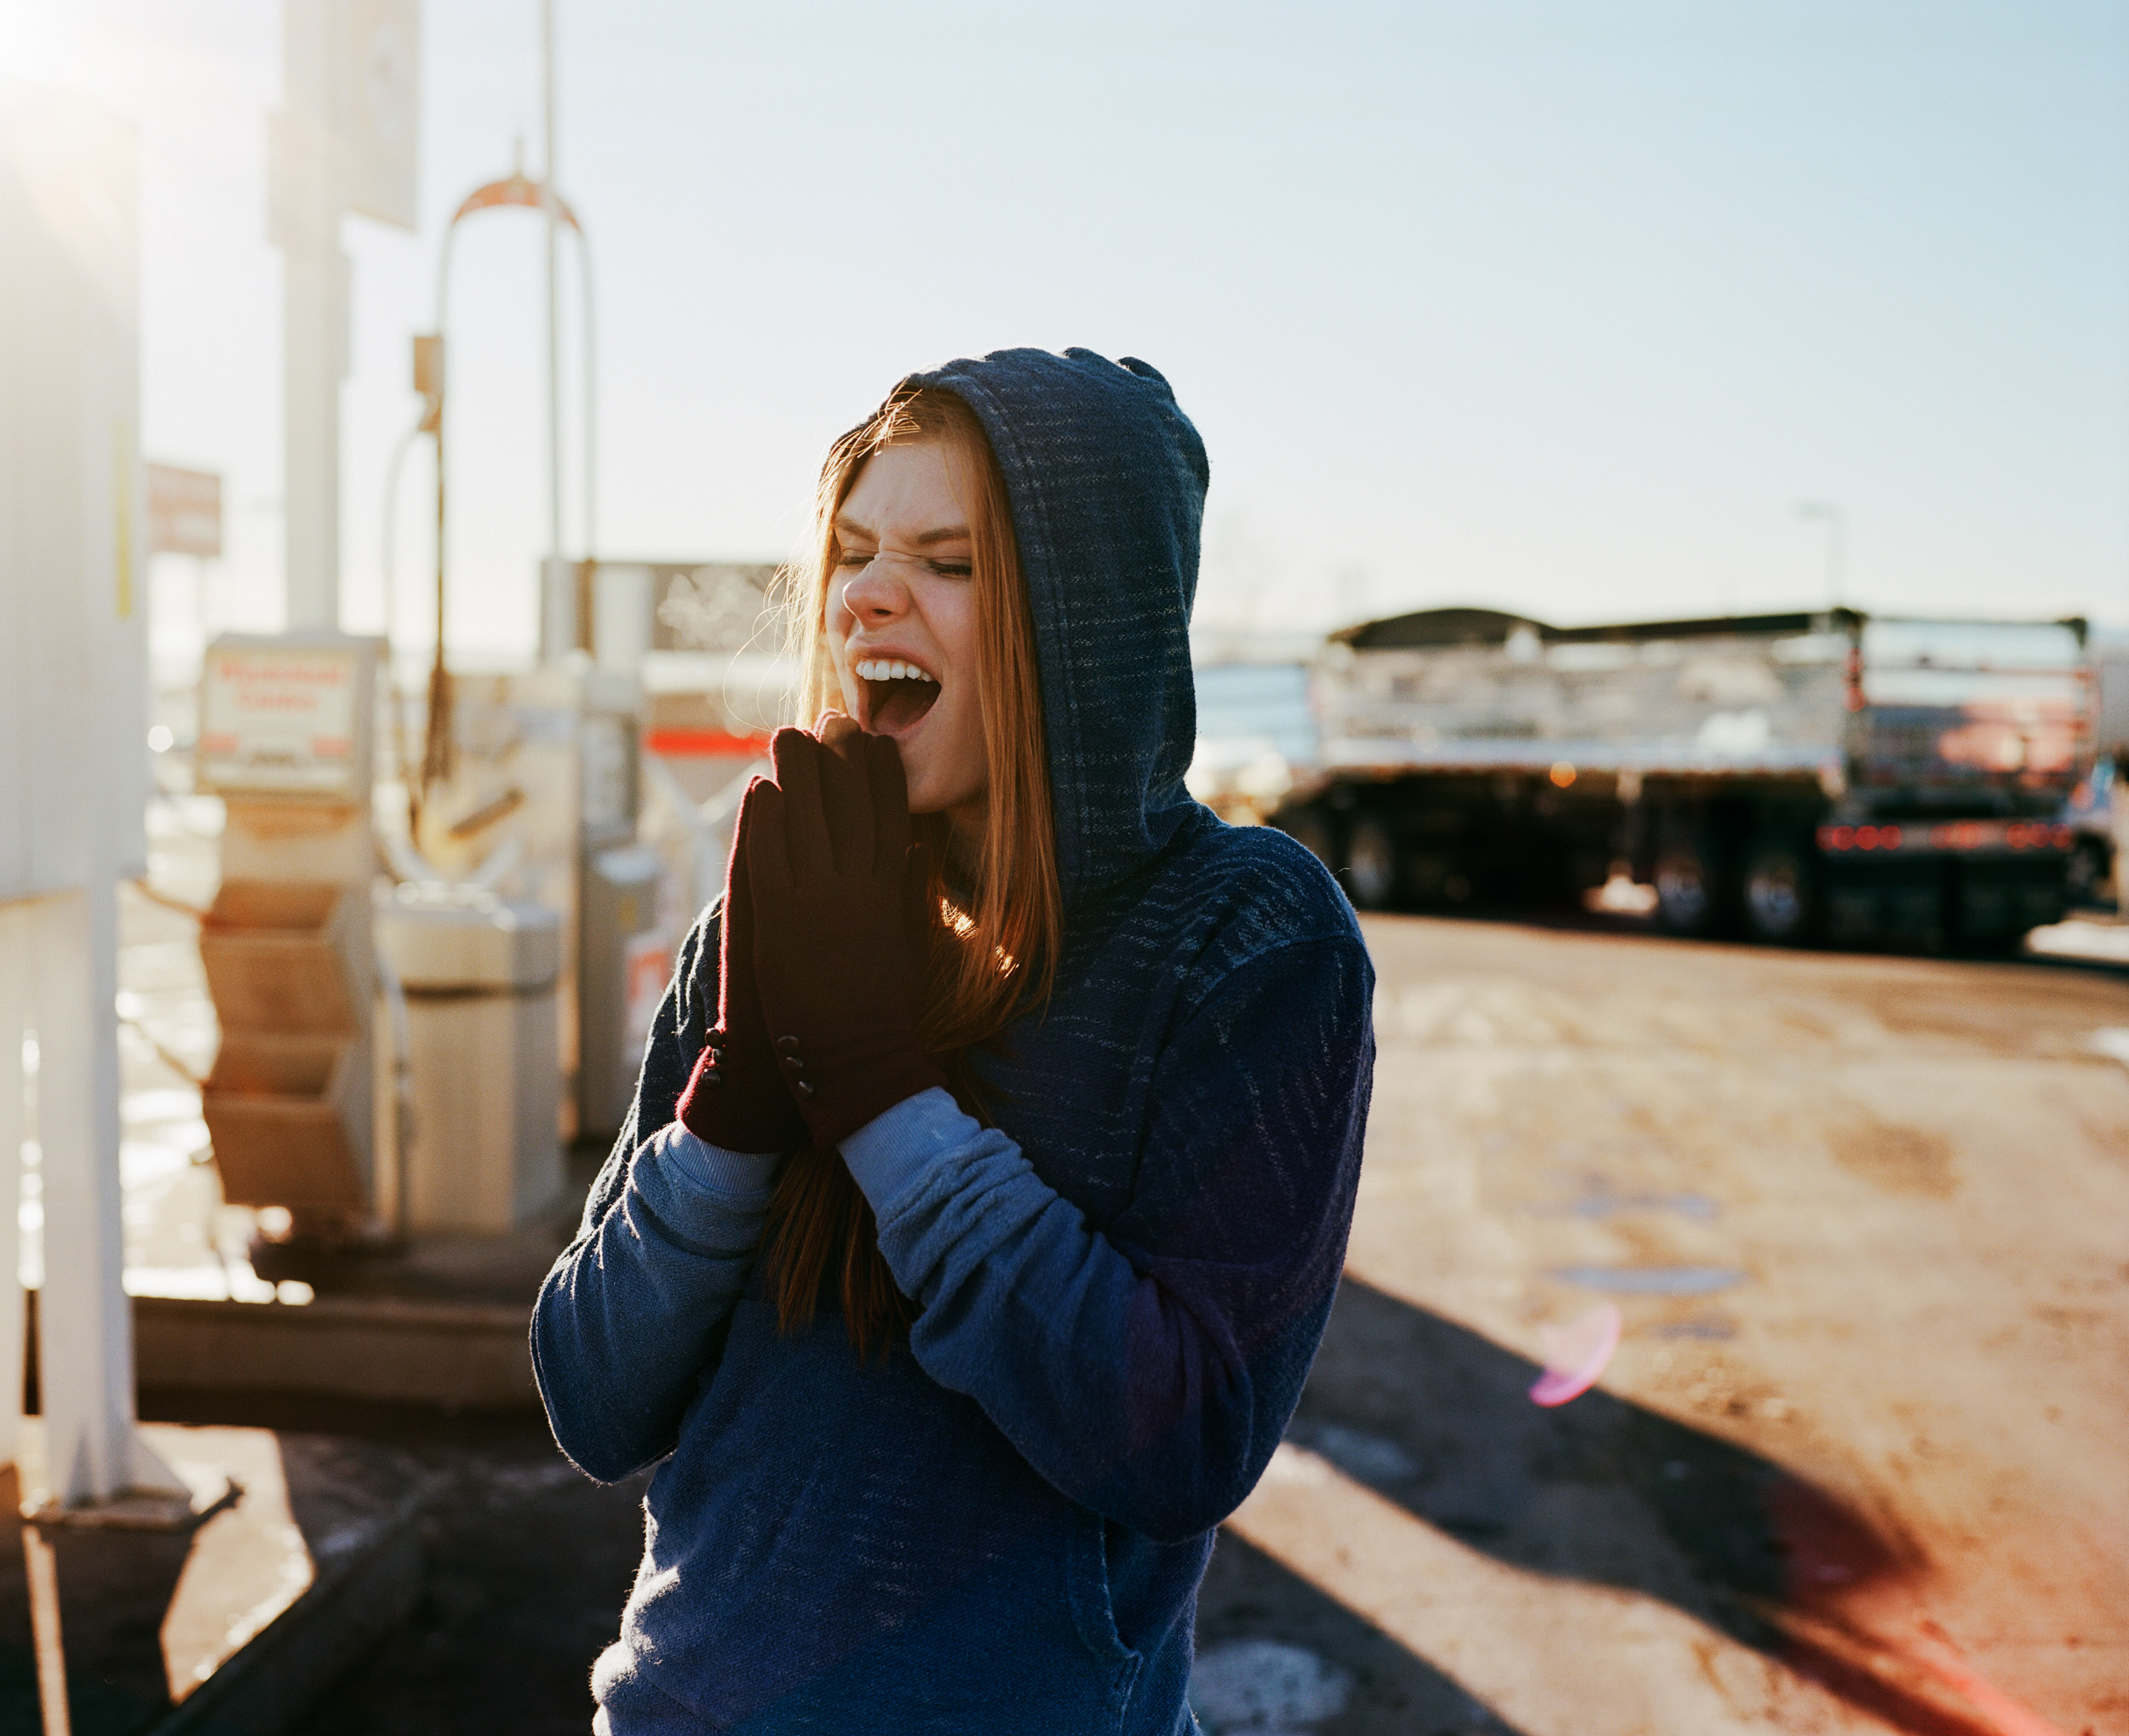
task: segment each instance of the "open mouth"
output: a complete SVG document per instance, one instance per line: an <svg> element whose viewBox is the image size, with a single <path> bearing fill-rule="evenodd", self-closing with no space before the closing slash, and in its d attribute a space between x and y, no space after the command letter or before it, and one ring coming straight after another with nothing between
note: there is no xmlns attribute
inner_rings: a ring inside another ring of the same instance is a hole
<svg viewBox="0 0 2129 1736"><path fill-rule="evenodd" d="M864 696L865 716L860 719L861 726L872 732L892 735L915 725L929 711L942 690L937 678L916 665L902 659L881 658L858 661L854 668Z"/></svg>

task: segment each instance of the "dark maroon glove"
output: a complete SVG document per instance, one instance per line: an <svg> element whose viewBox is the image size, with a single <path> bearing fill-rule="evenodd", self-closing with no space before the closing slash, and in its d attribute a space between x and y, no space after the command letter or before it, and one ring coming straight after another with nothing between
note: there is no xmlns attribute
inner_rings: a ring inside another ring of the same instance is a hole
<svg viewBox="0 0 2129 1736"><path fill-rule="evenodd" d="M764 780L755 779L744 794L734 828L720 921L719 1017L676 1107L675 1116L701 1139L727 1150L743 1153L789 1152L807 1142L808 1129L785 1087L762 1016L756 984L753 901L749 886L746 839L759 821L760 796L774 791Z"/></svg>
<svg viewBox="0 0 2129 1736"><path fill-rule="evenodd" d="M905 782L898 748L890 738L865 735L849 718L829 719L819 740L797 729L779 729L771 742L777 783L757 790L759 810L746 846L755 918L755 947L762 1011L781 1066L816 1144L829 1148L898 1103L946 1080L917 1040L922 959L910 940L912 878L924 873L921 853L912 851Z"/></svg>

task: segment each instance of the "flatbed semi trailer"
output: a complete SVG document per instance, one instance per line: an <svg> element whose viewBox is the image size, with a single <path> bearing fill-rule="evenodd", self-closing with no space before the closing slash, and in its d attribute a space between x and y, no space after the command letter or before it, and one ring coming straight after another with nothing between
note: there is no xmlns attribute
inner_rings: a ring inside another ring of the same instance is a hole
<svg viewBox="0 0 2129 1736"><path fill-rule="evenodd" d="M2063 915L2075 843L2064 805L2089 759L2091 695L2083 622L1898 619L1845 610L1562 628L1486 610L1436 610L1364 623L1332 635L1306 673L1308 725L1273 753L1206 743L1192 784L1216 809L1278 824L1324 857L1362 908L1455 906L1478 897L1566 900L1603 884L1619 866L1655 888L1658 920L1680 935L1741 933L1773 943L1903 936L1930 944L2000 947Z"/></svg>

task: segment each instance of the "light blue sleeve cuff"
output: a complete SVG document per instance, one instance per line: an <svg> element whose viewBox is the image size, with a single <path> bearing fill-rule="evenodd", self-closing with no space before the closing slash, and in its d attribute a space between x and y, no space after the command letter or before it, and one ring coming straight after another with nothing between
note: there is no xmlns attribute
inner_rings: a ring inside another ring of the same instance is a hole
<svg viewBox="0 0 2129 1736"><path fill-rule="evenodd" d="M689 1182L754 1209L766 1209L779 1153L747 1154L732 1152L704 1141L677 1120L666 1126L653 1139L654 1145L663 1142L662 1154Z"/></svg>
<svg viewBox="0 0 2129 1736"><path fill-rule="evenodd" d="M981 1125L961 1110L948 1091L934 1086L901 1102L843 1139L839 1148L851 1172L879 1219L886 1220L895 1203L949 1155L967 1149L984 1132Z"/></svg>
<svg viewBox="0 0 2129 1736"><path fill-rule="evenodd" d="M662 1128L638 1149L631 1167L630 1183L657 1217L680 1235L712 1249L750 1246L768 1209L779 1154L737 1154L709 1144L676 1120Z"/></svg>

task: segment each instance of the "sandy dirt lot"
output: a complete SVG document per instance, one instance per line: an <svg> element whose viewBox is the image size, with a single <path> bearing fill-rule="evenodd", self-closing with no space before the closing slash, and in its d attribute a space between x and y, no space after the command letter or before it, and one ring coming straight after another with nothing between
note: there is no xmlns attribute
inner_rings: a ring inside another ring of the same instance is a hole
<svg viewBox="0 0 2129 1736"><path fill-rule="evenodd" d="M2129 976L2053 965L1773 952L1607 933L1392 917L1368 921L1380 977L1377 1092L1346 1286L1297 1423L1265 1482L1232 1523L1205 1603L1200 1642L1239 1679L1198 1696L1208 1727L1358 1733L1518 1730L1529 1736L1893 1729L1965 1736L2129 1732ZM1530 1403L1542 1330L1610 1301L1621 1311L1624 1338L1598 1389L1554 1411Z"/></svg>
<svg viewBox="0 0 2129 1736"><path fill-rule="evenodd" d="M1194 1702L1212 1736L1710 1736L1734 1731L1996 1736L2129 1736L2129 971L2088 962L1973 962L1679 943L1599 921L1564 927L1387 917L1367 922L1380 976L1377 1091L1347 1280L1296 1424L1263 1484L1225 1532L1203 1597ZM319 1719L316 1733L587 1728L588 1664L612 1631L640 1537L637 1487L600 1491L574 1478L531 1418L402 1441L457 1481L429 1523L430 1590L413 1623ZM1598 1388L1555 1410L1531 1403L1543 1332L1610 1303L1624 1336ZM353 1414L303 1423L408 1434Z"/></svg>

